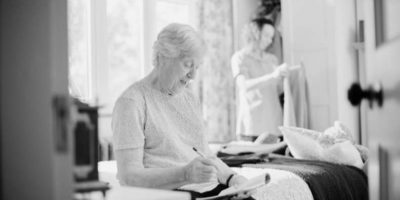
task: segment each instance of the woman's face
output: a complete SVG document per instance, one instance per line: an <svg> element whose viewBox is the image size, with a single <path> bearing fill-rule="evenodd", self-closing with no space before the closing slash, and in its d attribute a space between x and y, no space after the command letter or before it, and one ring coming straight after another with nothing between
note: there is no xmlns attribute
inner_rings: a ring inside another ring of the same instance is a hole
<svg viewBox="0 0 400 200"><path fill-rule="evenodd" d="M268 24L267 24L265 25L264 25L260 33L261 34L260 38L260 42L259 45L260 49L266 49L272 42L274 34L274 27Z"/></svg>
<svg viewBox="0 0 400 200"><path fill-rule="evenodd" d="M160 68L159 78L161 86L168 94L173 95L181 92L190 82L192 80L196 77L197 70L202 61L203 56L184 56L186 57L168 58L164 58L164 63Z"/></svg>

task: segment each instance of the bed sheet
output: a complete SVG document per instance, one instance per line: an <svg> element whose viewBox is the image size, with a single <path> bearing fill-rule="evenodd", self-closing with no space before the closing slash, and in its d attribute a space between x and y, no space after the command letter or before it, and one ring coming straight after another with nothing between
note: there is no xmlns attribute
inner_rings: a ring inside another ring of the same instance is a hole
<svg viewBox="0 0 400 200"><path fill-rule="evenodd" d="M297 175L291 172L277 169L265 169L257 168L244 167L240 168L231 168L236 172L241 175L245 176L247 178L251 178L260 175L264 173L269 173L271 178L270 182L258 189L252 197L257 200L313 200L312 194L306 182L301 178Z"/></svg>

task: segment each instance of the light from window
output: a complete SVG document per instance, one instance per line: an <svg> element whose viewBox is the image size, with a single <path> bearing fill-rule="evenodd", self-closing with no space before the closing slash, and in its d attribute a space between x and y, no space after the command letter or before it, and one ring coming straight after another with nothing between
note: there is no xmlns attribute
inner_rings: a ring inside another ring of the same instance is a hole
<svg viewBox="0 0 400 200"><path fill-rule="evenodd" d="M108 95L102 98L108 98L106 102L108 102L107 107L110 107L110 111L115 101L119 96L128 86L142 77L141 61L140 60L141 55L140 34L141 29L140 24L140 0L107 0L107 58L108 62L107 66L108 76Z"/></svg>
<svg viewBox="0 0 400 200"><path fill-rule="evenodd" d="M165 1L157 1L156 4L156 33L160 32L162 28L169 24L173 22L187 24L191 24L191 15L189 14L190 8L187 2L183 2L167 1L163 0Z"/></svg>
<svg viewBox="0 0 400 200"><path fill-rule="evenodd" d="M89 102L92 98L92 85L91 56L90 41L91 43L90 26L90 9L89 0L68 0L68 24L69 46L69 91L72 96L77 98L84 102Z"/></svg>

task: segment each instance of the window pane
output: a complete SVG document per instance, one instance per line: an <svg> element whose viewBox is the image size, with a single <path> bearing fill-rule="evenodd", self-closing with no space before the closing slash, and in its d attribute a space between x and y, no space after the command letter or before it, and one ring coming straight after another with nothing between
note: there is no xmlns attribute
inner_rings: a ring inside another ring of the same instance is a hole
<svg viewBox="0 0 400 200"><path fill-rule="evenodd" d="M69 53L69 89L72 96L76 97L85 102L92 100L91 76L90 59L90 13L89 0L68 0L68 19Z"/></svg>
<svg viewBox="0 0 400 200"><path fill-rule="evenodd" d="M107 29L108 59L107 57L108 63L108 94L106 98L108 98L107 110L111 112L112 107L116 99L128 86L137 80L142 76L141 72L140 53L140 31L139 0L107 0Z"/></svg>
<svg viewBox="0 0 400 200"><path fill-rule="evenodd" d="M190 21L191 17L189 14L190 8L187 1L183 2L165 1L160 0L156 2L156 33L159 33L163 27L164 27L170 23L174 22L186 24L190 24Z"/></svg>

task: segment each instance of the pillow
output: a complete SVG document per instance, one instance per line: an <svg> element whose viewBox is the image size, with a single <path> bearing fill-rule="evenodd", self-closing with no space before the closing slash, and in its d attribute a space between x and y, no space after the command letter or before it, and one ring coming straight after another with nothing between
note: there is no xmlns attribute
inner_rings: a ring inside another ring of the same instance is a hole
<svg viewBox="0 0 400 200"><path fill-rule="evenodd" d="M354 140L350 131L350 130L339 121L335 121L334 124L334 126L330 127L324 131L324 135L326 135L330 137L336 141L337 142L348 140L352 142L354 145Z"/></svg>
<svg viewBox="0 0 400 200"><path fill-rule="evenodd" d="M342 140L339 142L335 141L330 135L307 129L292 127L279 127L290 150L293 156L298 159L317 160L331 162L341 164L351 165L360 168L364 165L363 164L360 154L356 148L350 140Z"/></svg>
<svg viewBox="0 0 400 200"><path fill-rule="evenodd" d="M341 164L351 165L360 168L364 167L363 166L363 162L360 154L356 148L351 142L352 141L343 141L345 142L336 143L328 148L324 148L321 155L321 160L334 163Z"/></svg>
<svg viewBox="0 0 400 200"><path fill-rule="evenodd" d="M284 141L286 142L289 148L291 153L295 158L304 159L318 160L321 156L322 150L322 146L318 142L318 137L321 133L314 131L300 128L292 127L279 127L284 137Z"/></svg>

